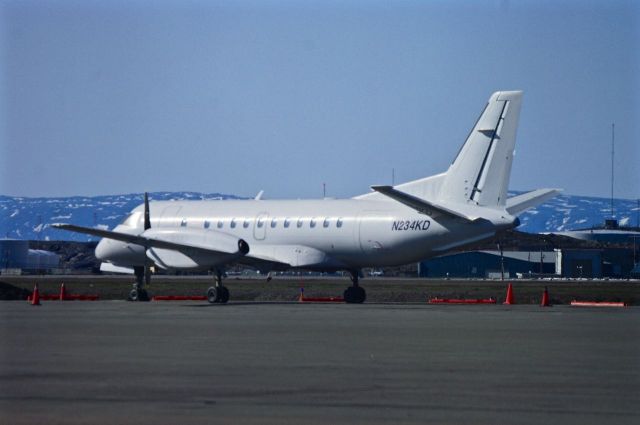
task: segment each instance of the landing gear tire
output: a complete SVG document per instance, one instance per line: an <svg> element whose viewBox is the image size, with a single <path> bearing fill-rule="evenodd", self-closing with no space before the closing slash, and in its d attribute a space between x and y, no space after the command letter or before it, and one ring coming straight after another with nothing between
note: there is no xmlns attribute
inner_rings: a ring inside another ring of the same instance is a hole
<svg viewBox="0 0 640 425"><path fill-rule="evenodd" d="M352 286L347 288L344 292L343 296L346 303L354 303L358 304L363 303L366 299L366 294L365 290L361 287Z"/></svg>
<svg viewBox="0 0 640 425"><path fill-rule="evenodd" d="M209 303L219 303L224 304L228 302L230 297L229 291L226 287L222 286L218 287L214 286L207 289L207 299Z"/></svg>
<svg viewBox="0 0 640 425"><path fill-rule="evenodd" d="M207 291L207 299L209 303L218 303L220 299L220 291L218 291L218 288L214 287L209 287Z"/></svg>
<svg viewBox="0 0 640 425"><path fill-rule="evenodd" d="M219 298L218 302L224 304L225 304L229 301L230 295L229 291L225 286L223 286L218 289L219 294Z"/></svg>
<svg viewBox="0 0 640 425"><path fill-rule="evenodd" d="M143 289L132 289L129 294L128 299L130 301L149 301L149 299L147 291Z"/></svg>

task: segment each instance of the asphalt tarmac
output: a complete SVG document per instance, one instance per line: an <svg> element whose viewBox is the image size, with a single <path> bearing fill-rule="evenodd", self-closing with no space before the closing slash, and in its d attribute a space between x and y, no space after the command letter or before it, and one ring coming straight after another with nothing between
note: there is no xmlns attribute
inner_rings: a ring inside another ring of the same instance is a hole
<svg viewBox="0 0 640 425"><path fill-rule="evenodd" d="M420 304L363 304L231 303L227 305L211 305L200 302L129 303L121 301L79 302L45 302L38 308L19 301L0 303L0 424L163 424L218 423L241 424L411 423L464 424L640 424L640 307L620 308L539 307L532 305L449 306Z"/></svg>

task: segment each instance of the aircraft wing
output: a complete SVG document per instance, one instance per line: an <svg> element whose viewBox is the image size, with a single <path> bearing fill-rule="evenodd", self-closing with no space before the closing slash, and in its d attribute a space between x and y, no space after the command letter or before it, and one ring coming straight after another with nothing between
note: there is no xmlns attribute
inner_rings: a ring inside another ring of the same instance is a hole
<svg viewBox="0 0 640 425"><path fill-rule="evenodd" d="M186 229L150 229L138 235L134 235L125 233L85 227L69 224L53 224L52 227L95 236L143 246L147 248L154 248L166 250L174 250L179 252L196 250L215 255L226 254L235 254L246 255L249 251L249 246L245 241L220 232L213 234L190 231Z"/></svg>
<svg viewBox="0 0 640 425"><path fill-rule="evenodd" d="M147 247L147 255L162 268L195 268L200 264L204 264L212 257L218 257L220 263L227 263L236 262L260 269L324 266L337 267L342 265L322 251L304 245L253 245L250 251L248 244L243 240L221 232L207 230L176 228L165 228L149 229L141 234L137 235L91 228L68 224L54 224L53 227Z"/></svg>

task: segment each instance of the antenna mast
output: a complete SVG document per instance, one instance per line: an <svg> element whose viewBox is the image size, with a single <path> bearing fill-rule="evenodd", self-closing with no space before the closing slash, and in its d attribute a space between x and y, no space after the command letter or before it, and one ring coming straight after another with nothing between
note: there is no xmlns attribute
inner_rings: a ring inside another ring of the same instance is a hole
<svg viewBox="0 0 640 425"><path fill-rule="evenodd" d="M616 124L612 123L611 144L611 218L614 218L614 152L615 130L615 125Z"/></svg>

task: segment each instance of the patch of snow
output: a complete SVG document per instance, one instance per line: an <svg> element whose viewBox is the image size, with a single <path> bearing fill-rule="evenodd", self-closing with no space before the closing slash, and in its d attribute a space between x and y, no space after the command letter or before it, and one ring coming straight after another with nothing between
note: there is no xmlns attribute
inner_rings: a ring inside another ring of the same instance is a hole
<svg viewBox="0 0 640 425"><path fill-rule="evenodd" d="M109 226L105 224L97 224L94 228L102 230L109 230Z"/></svg>
<svg viewBox="0 0 640 425"><path fill-rule="evenodd" d="M10 216L10 218L12 218L19 214L19 210L16 209Z"/></svg>

